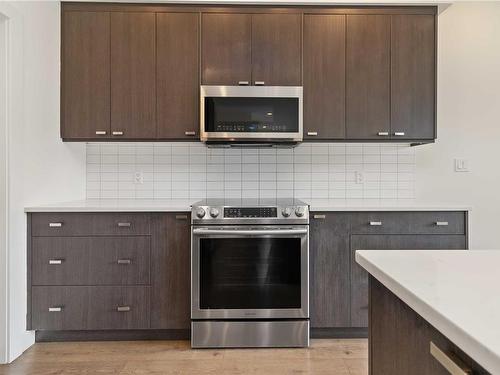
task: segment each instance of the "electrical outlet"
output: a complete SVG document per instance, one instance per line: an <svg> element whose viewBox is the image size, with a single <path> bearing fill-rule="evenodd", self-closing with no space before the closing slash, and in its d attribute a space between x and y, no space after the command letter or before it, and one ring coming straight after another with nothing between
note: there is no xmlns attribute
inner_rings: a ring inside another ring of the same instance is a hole
<svg viewBox="0 0 500 375"><path fill-rule="evenodd" d="M143 176L143 172L135 172L134 175L134 183L137 184L143 184L144 180Z"/></svg>
<svg viewBox="0 0 500 375"><path fill-rule="evenodd" d="M356 171L355 174L355 180L356 184L363 184L364 182L364 177L363 172Z"/></svg>
<svg viewBox="0 0 500 375"><path fill-rule="evenodd" d="M470 169L469 160L464 158L455 158L455 172L469 172Z"/></svg>

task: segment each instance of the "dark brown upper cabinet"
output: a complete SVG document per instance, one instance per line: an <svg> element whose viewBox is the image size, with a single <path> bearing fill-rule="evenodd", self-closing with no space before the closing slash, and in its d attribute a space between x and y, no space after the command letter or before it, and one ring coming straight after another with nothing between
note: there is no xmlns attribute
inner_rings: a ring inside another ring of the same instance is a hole
<svg viewBox="0 0 500 375"><path fill-rule="evenodd" d="M393 15L391 31L391 136L394 138L411 140L416 139L422 140L435 138L435 87L435 17L431 15Z"/></svg>
<svg viewBox="0 0 500 375"><path fill-rule="evenodd" d="M228 85L249 84L251 80L251 27L252 17L248 14L216 14L202 14L202 84L207 85Z"/></svg>
<svg viewBox="0 0 500 375"><path fill-rule="evenodd" d="M345 15L304 15L304 74L304 94L304 139L345 139L345 21Z"/></svg>
<svg viewBox="0 0 500 375"><path fill-rule="evenodd" d="M301 85L301 14L272 14L204 13L202 17L202 84L211 85Z"/></svg>
<svg viewBox="0 0 500 375"><path fill-rule="evenodd" d="M155 14L138 12L111 12L111 133L114 138L141 139L156 139L156 99Z"/></svg>
<svg viewBox="0 0 500 375"><path fill-rule="evenodd" d="M386 139L390 137L390 57L391 15L347 15L346 76L346 135L348 139Z"/></svg>
<svg viewBox="0 0 500 375"><path fill-rule="evenodd" d="M61 137L65 139L72 138L84 140L101 137L109 137L110 130L110 14L106 12L67 12L63 14L62 25L62 56L61 109Z"/></svg>
<svg viewBox="0 0 500 375"><path fill-rule="evenodd" d="M282 86L300 86L302 81L301 76L301 62L302 18L300 14L253 14L252 19L252 84L257 85Z"/></svg>
<svg viewBox="0 0 500 375"><path fill-rule="evenodd" d="M157 37L156 64L157 68L156 77L157 91L156 95L157 107L158 139L192 139L199 135L199 53L199 13L157 13Z"/></svg>

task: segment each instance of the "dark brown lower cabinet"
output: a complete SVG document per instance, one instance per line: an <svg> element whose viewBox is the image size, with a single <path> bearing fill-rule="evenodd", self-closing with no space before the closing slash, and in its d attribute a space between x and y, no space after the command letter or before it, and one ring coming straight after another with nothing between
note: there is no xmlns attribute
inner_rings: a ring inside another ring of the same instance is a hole
<svg viewBox="0 0 500 375"><path fill-rule="evenodd" d="M356 250L409 250L459 249L467 249L466 235L352 235L351 240L351 327L368 327L368 273L360 266L355 262L355 254Z"/></svg>
<svg viewBox="0 0 500 375"><path fill-rule="evenodd" d="M431 342L449 356L469 369L471 374L477 375L490 374L467 355L389 290L374 278L369 276L370 292L369 367L369 375L447 375L451 374L430 354Z"/></svg>

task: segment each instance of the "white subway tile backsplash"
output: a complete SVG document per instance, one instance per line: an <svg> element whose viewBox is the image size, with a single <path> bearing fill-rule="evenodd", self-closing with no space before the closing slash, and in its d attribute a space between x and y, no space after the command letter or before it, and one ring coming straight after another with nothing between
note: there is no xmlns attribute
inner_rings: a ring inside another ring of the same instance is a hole
<svg viewBox="0 0 500 375"><path fill-rule="evenodd" d="M413 148L402 144L358 144L324 143L320 144L304 143L295 148L277 149L227 149L209 148L199 143L117 143L87 143L87 198L158 199L247 198L271 198L291 196L319 201L334 200L338 202L364 204L385 200L390 201L415 199L415 153ZM135 172L142 172L143 183L134 183ZM364 183L356 183L356 172L363 173Z"/></svg>

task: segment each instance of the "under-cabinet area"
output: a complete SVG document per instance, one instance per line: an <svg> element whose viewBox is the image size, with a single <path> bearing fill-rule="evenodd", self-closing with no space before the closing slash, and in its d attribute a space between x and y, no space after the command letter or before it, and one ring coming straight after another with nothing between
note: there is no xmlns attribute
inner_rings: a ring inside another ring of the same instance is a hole
<svg viewBox="0 0 500 375"><path fill-rule="evenodd" d="M62 339L145 338L188 338L191 325L191 212L28 212L28 308L27 329L36 331L38 341ZM468 249L468 211L370 211L362 212L314 211L309 214L310 223L308 257L309 261L310 323L312 337L366 337L368 322L368 274L355 262L355 251L362 249ZM198 208L195 213L202 224L196 235L203 237L207 220L219 214L212 209ZM293 246L293 236L284 242L285 248L276 250L275 256ZM223 211L227 217L245 215L247 211L236 211ZM228 268L217 280L232 276L233 268ZM283 214L295 218L302 213L284 210ZM261 214L273 215L272 208L261 208ZM248 249L237 246L234 251L248 253ZM296 277L301 273L299 264L293 269ZM236 246L236 242L226 239L227 245ZM294 257L287 261L291 268ZM223 261L228 254L218 260Z"/></svg>

